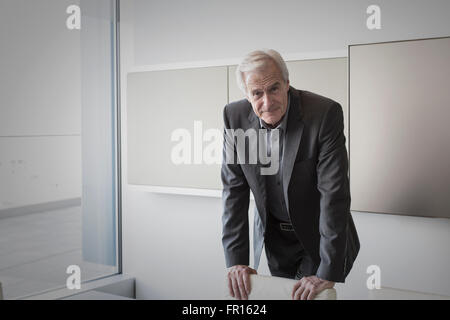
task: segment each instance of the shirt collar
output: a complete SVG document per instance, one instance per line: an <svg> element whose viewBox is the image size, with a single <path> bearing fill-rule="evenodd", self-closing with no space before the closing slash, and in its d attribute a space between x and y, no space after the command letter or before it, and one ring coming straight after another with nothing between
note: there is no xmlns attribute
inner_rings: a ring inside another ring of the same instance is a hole
<svg viewBox="0 0 450 320"><path fill-rule="evenodd" d="M280 129L284 131L286 130L288 114L290 105L290 96L288 93L288 99L287 108L285 113L283 116L282 120L279 125L275 128L272 129ZM270 130L273 128L271 128L260 118L259 117L260 124L260 128L262 129L266 129Z"/></svg>

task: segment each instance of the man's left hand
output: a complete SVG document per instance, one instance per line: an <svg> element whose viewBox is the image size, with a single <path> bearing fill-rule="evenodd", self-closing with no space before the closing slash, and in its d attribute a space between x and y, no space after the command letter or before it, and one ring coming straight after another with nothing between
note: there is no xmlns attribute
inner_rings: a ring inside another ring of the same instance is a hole
<svg viewBox="0 0 450 320"><path fill-rule="evenodd" d="M335 283L331 281L321 279L316 276L311 276L307 277L302 277L294 286L292 293L292 300L313 300L317 294L326 289L333 288Z"/></svg>

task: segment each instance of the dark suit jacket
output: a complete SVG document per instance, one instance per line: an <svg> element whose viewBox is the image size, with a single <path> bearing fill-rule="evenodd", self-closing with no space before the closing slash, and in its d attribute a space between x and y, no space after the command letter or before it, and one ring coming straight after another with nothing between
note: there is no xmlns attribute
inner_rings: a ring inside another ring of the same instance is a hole
<svg viewBox="0 0 450 320"><path fill-rule="evenodd" d="M290 105L282 162L283 188L287 208L295 232L301 244L318 268L316 274L319 278L342 283L348 274L359 251L359 240L350 211L350 196L348 174L348 161L345 143L342 108L337 102L311 92L299 90L289 87ZM223 235L222 239L227 267L239 264L249 265L249 225L248 221L249 191L253 193L256 205L254 220L254 243L255 269L257 269L263 245L267 221L266 202L266 190L263 176L261 176L259 164L228 164L223 161L221 175L223 186ZM253 111L250 103L245 99L225 105L223 116L225 129L259 129L259 120Z"/></svg>

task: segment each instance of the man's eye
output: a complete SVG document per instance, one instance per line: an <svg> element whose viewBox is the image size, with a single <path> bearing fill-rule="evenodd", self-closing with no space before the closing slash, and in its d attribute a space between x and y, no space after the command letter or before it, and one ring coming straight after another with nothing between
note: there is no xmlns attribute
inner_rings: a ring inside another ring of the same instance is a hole
<svg viewBox="0 0 450 320"><path fill-rule="evenodd" d="M261 95L261 92L254 92L254 94L253 94L255 97Z"/></svg>
<svg viewBox="0 0 450 320"><path fill-rule="evenodd" d="M274 87L273 89L272 87L272 92L276 92L278 89L278 87Z"/></svg>

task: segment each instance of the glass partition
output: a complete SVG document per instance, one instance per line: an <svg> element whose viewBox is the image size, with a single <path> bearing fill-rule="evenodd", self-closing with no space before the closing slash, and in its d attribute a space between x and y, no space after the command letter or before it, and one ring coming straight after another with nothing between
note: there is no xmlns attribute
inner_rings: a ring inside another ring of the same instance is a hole
<svg viewBox="0 0 450 320"><path fill-rule="evenodd" d="M75 290L85 282L120 272L119 211L119 177L117 105L117 24L118 8L116 0L1 0L0 5L0 258L0 281L4 299L15 299L55 289L67 287Z"/></svg>

